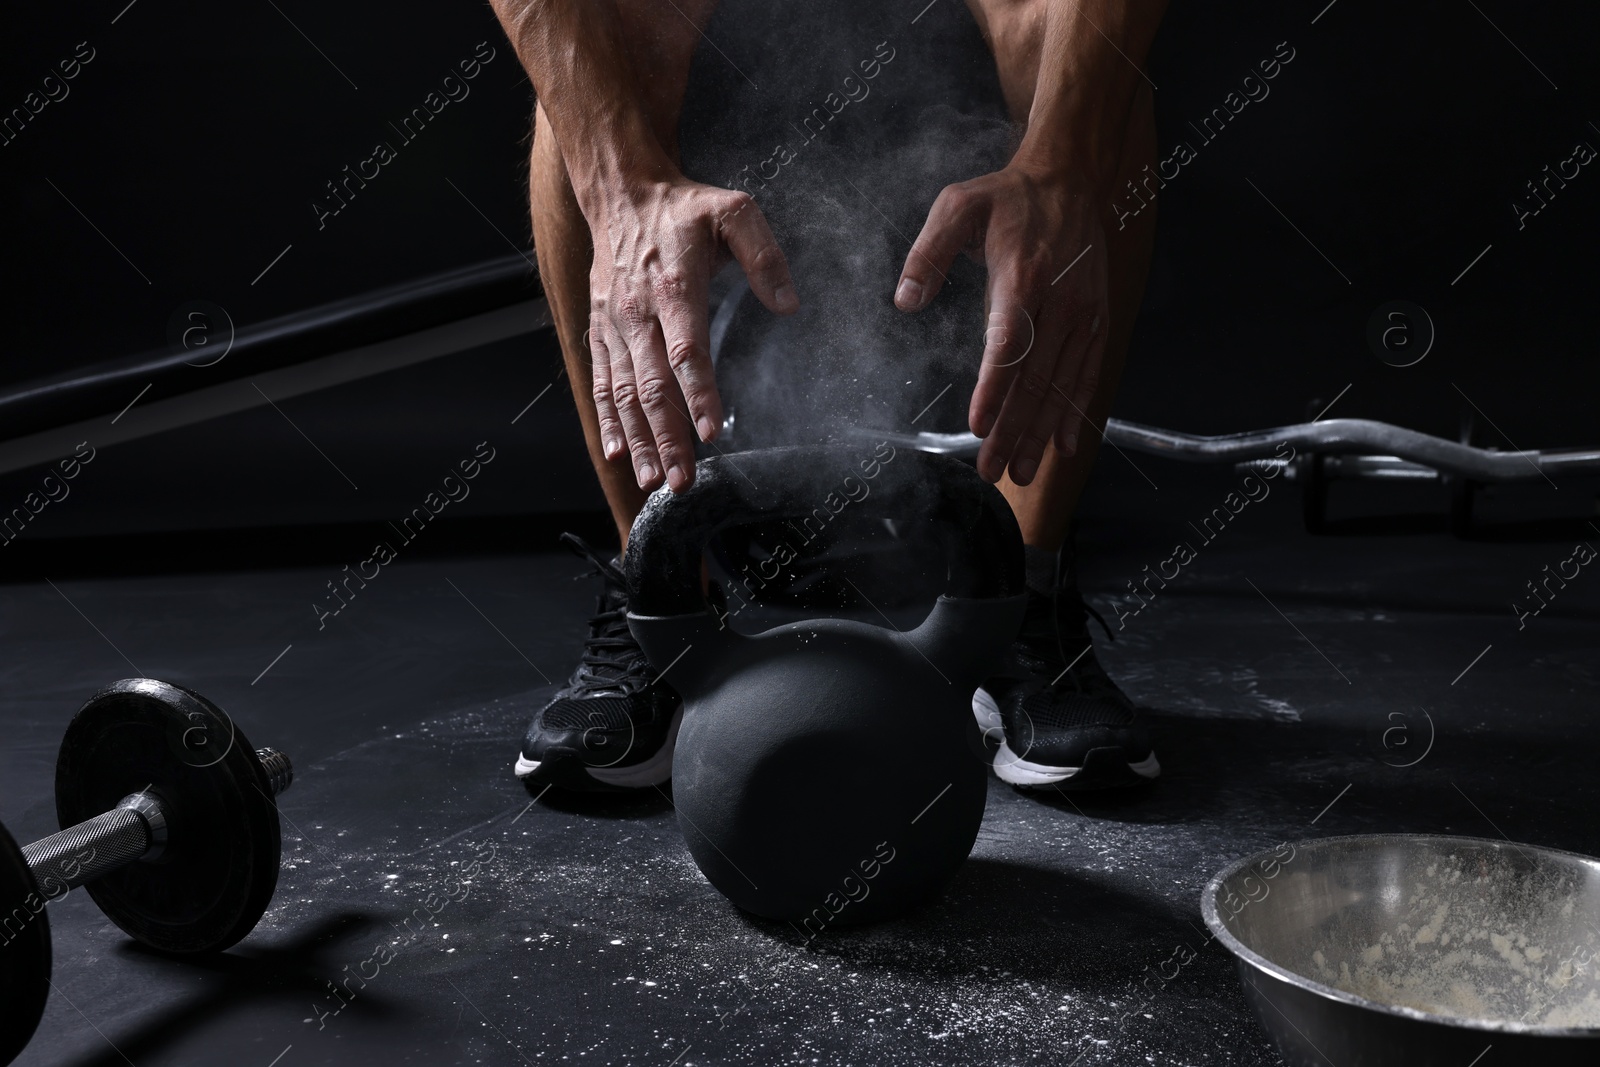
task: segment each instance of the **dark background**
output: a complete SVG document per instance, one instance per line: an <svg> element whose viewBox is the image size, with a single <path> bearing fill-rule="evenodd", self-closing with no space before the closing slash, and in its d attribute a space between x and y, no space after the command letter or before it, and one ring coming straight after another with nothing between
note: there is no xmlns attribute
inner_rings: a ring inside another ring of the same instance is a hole
<svg viewBox="0 0 1600 1067"><path fill-rule="evenodd" d="M1155 265L1117 416L1189 431L1220 433L1298 420L1349 384L1333 415L1375 417L1452 435L1466 395L1519 447L1547 448L1600 442L1590 318L1600 181L1589 166L1519 233L1511 206L1526 181L1568 156L1579 139L1598 146L1593 14L1576 4L1522 5L1493 0L1406 4L1314 3L1173 4L1150 62L1164 153L1284 40L1297 57L1164 192ZM0 388L164 344L173 312L194 298L218 303L241 325L503 254L528 242L524 183L532 91L485 4L312 5L292 0L237 6L122 1L32 8L13 16L0 69L0 107L12 108L84 40L97 56L0 154L7 262ZM267 407L105 450L70 499L42 514L28 539L135 530L368 519L408 511L450 465L488 437L510 456L460 513L573 512L598 505L562 382L513 428L509 420L559 373L549 334L463 354L286 403L298 431ZM1410 368L1388 367L1364 342L1373 309L1398 298L1425 306L1438 332L1429 358ZM414 143L401 147L388 129L485 40L497 51L462 102L450 104ZM380 138L399 146L399 157L320 232L310 204L344 165L363 159ZM795 40L822 80L859 57ZM0 476L5 500L24 496L42 472ZM355 492L304 440L312 440L363 488ZM737 64L740 41L717 42Z"/></svg>

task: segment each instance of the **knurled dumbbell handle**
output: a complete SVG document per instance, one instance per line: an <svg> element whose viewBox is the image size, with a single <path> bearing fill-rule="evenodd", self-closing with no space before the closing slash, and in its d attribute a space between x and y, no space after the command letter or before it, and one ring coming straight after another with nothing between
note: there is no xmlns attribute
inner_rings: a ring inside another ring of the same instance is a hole
<svg viewBox="0 0 1600 1067"><path fill-rule="evenodd" d="M128 804L130 797L110 811L23 847L22 851L41 893L48 898L55 898L74 888L135 861L148 853L154 843L151 827L145 816ZM150 794L135 794L137 798Z"/></svg>
<svg viewBox="0 0 1600 1067"><path fill-rule="evenodd" d="M52 899L148 855L166 844L166 818L158 796L142 791L124 798L110 811L22 847L22 853L42 894ZM272 748L255 750L267 775L271 795L277 796L291 785L294 773L288 757Z"/></svg>

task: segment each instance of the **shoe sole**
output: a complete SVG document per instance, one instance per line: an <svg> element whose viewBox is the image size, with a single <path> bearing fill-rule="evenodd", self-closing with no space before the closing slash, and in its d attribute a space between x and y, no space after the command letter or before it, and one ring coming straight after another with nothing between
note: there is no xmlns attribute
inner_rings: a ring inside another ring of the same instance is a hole
<svg viewBox="0 0 1600 1067"><path fill-rule="evenodd" d="M1161 772L1159 762L1153 751L1142 760L1123 764L1133 778L1124 778L1116 766L1104 767L1104 757L1098 760L1087 759L1082 767L1066 767L1034 763L1017 756L1004 739L1002 721L996 700L981 687L973 693L972 708L976 721L987 737L995 731L1001 740L993 761L993 768L998 777L1009 784L1025 788L1050 788L1072 783L1082 775L1087 785L1090 777L1095 779L1093 787L1104 785L1137 784L1157 778ZM1094 749L1090 754L1110 752L1108 749ZM1109 774L1099 773L1102 769Z"/></svg>
<svg viewBox="0 0 1600 1067"><path fill-rule="evenodd" d="M583 773L603 786L615 789L647 788L664 784L671 778L675 744L684 711L681 705L674 713L667 737L658 751L641 763L620 767L583 767ZM537 774L544 761L533 761L520 754L513 768L517 778L525 779Z"/></svg>

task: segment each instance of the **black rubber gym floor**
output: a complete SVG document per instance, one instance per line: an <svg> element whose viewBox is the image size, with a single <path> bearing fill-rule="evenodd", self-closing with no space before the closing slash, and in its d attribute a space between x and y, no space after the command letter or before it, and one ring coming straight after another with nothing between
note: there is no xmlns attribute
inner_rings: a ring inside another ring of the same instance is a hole
<svg viewBox="0 0 1600 1067"><path fill-rule="evenodd" d="M1472 543L1448 539L1429 519L1347 524L1345 536L1303 535L1288 489L1248 508L1211 544L1188 528L1232 487L1228 472L1142 462L1158 491L1109 454L1082 530L1086 588L1119 635L1101 656L1156 723L1164 776L1150 789L1118 795L1023 795L992 779L988 814L972 858L939 902L890 925L802 941L790 928L745 919L704 882L685 849L666 793L600 803L528 795L510 774L521 733L546 684L570 670L594 590L564 552L402 558L320 631L312 608L339 562L283 566L247 553L218 570L90 578L88 562L5 587L0 814L20 841L54 831L51 773L62 728L83 698L112 678L144 673L196 688L226 708L254 742L292 754L298 780L281 799L286 852L277 897L260 926L231 952L208 962L176 962L137 949L77 891L51 907L57 959L50 1007L21 1064L226 1064L286 1067L331 1063L906 1064L1272 1064L1280 1061L1248 1012L1228 955L1206 939L1197 900L1206 879L1234 857L1284 841L1356 832L1449 832L1600 852L1593 756L1600 733L1600 577L1582 569L1538 614L1519 619L1510 605L1534 606L1525 588L1600 533L1583 523L1509 529ZM1188 539L1198 557L1138 612L1126 588Z"/></svg>

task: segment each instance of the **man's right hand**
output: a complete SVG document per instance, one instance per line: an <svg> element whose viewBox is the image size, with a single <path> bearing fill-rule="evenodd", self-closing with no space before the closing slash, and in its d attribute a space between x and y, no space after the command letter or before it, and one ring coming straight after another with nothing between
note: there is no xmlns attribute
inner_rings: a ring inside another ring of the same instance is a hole
<svg viewBox="0 0 1600 1067"><path fill-rule="evenodd" d="M674 492L688 488L694 482L694 433L704 442L714 439L724 418L709 352L708 287L710 275L731 256L742 265L754 295L774 313L791 314L799 307L787 264L764 217L749 194L701 184L676 175L672 180L634 182L597 196L577 190L595 242L590 278L591 309L588 339L593 363L593 390L605 458L611 461L629 453L639 487L652 491L664 481Z"/></svg>

